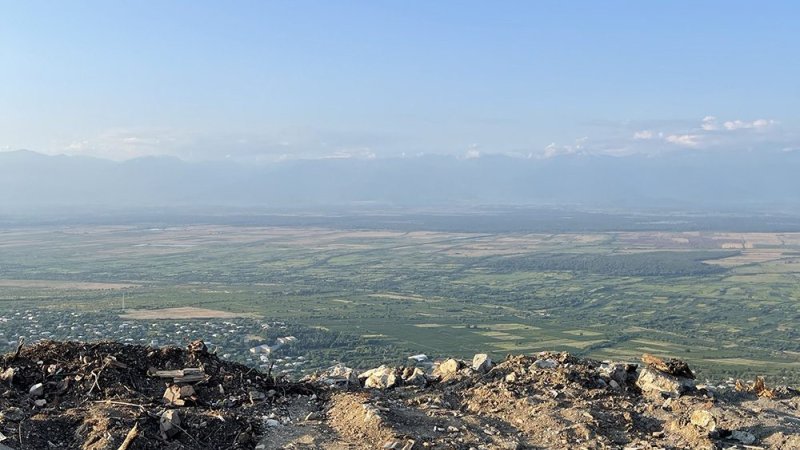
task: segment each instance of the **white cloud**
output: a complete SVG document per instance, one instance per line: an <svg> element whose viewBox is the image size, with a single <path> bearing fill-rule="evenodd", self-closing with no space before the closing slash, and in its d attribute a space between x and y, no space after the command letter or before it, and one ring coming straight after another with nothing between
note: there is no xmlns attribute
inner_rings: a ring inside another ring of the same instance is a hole
<svg viewBox="0 0 800 450"><path fill-rule="evenodd" d="M636 140L649 140L654 138L654 134L652 131L648 130L642 130L634 133L633 138Z"/></svg>
<svg viewBox="0 0 800 450"><path fill-rule="evenodd" d="M758 119L751 122L739 120L727 121L723 124L726 130L730 130L753 129L757 131L762 131L777 123L773 120L763 119Z"/></svg>
<svg viewBox="0 0 800 450"><path fill-rule="evenodd" d="M469 145L467 151L464 153L463 158L466 159L477 159L481 157L481 153L479 149L481 144L475 143Z"/></svg>
<svg viewBox="0 0 800 450"><path fill-rule="evenodd" d="M188 160L209 160L224 159L247 162L267 162L291 159L341 158L371 159L378 156L378 149L392 148L396 142L384 136L375 134L306 129L290 129L274 130L262 133L206 132L169 129L143 128L139 129L110 129L92 136L60 144L49 153L91 156L121 161L144 156L173 156Z"/></svg>
<svg viewBox="0 0 800 450"><path fill-rule="evenodd" d="M713 131L718 129L718 127L717 120L715 116L707 116L702 119L701 128L706 131Z"/></svg>
<svg viewBox="0 0 800 450"><path fill-rule="evenodd" d="M363 148L361 149L349 149L337 151L332 154L322 156L318 159L375 159L377 156L373 151L368 148ZM289 155L281 155L281 160L290 159Z"/></svg>
<svg viewBox="0 0 800 450"><path fill-rule="evenodd" d="M543 150L543 152L540 157L545 159L563 155L587 154L586 147L588 141L588 137L583 137L576 139L573 145L557 145L556 143L552 143L546 146Z"/></svg>
<svg viewBox="0 0 800 450"><path fill-rule="evenodd" d="M464 158L467 159L475 159L480 158L481 154L479 150L474 149L470 149L465 153Z"/></svg>
<svg viewBox="0 0 800 450"><path fill-rule="evenodd" d="M685 147L694 148L699 146L701 137L695 134L675 134L666 136L666 141L673 144Z"/></svg>

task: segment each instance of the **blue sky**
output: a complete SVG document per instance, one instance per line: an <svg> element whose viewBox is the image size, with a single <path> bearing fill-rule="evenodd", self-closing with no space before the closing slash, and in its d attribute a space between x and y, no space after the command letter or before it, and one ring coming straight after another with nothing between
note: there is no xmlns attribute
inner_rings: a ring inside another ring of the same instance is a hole
<svg viewBox="0 0 800 450"><path fill-rule="evenodd" d="M242 2L178 1L0 1L0 149L91 155L115 159L157 154L172 155L187 159L238 159L246 161L325 157L382 157L438 153L471 156L499 153L528 157L545 157L561 154L626 154L680 151L789 151L800 147L800 34L796 30L800 14L800 3L792 1L606 1L438 2L386 1L264 1Z"/></svg>

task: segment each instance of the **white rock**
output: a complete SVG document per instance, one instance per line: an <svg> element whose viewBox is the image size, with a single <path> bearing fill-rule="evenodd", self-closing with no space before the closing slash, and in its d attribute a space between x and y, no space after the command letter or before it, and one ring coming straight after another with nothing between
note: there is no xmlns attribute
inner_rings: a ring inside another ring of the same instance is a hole
<svg viewBox="0 0 800 450"><path fill-rule="evenodd" d="M713 432L716 428L716 420L713 414L709 411L700 409L702 410L694 410L690 416L690 420L692 424L709 432Z"/></svg>
<svg viewBox="0 0 800 450"><path fill-rule="evenodd" d="M359 375L360 380L365 378L364 387L369 388L385 389L395 387L398 383L398 378L395 369L384 365L367 371Z"/></svg>
<svg viewBox="0 0 800 450"><path fill-rule="evenodd" d="M34 397L38 397L42 396L44 392L44 388L42 383L39 383L32 385L29 390L30 395Z"/></svg>
<svg viewBox="0 0 800 450"><path fill-rule="evenodd" d="M432 375L445 379L455 376L463 366L462 362L452 358L443 362L437 366Z"/></svg>
<svg viewBox="0 0 800 450"><path fill-rule="evenodd" d="M536 368L543 369L549 369L557 367L559 364L558 362L552 359L543 359L545 360L538 359L540 360L536 360L533 364Z"/></svg>
<svg viewBox="0 0 800 450"><path fill-rule="evenodd" d="M643 392L654 392L665 393L674 396L679 396L695 386L694 380L686 378L672 376L648 367L641 370L636 383Z"/></svg>
<svg viewBox="0 0 800 450"><path fill-rule="evenodd" d="M491 359L488 354L481 353L474 355L472 363L472 367L476 372L481 373L485 373L489 371L493 367L493 363Z"/></svg>
<svg viewBox="0 0 800 450"><path fill-rule="evenodd" d="M422 369L418 368L414 368L412 372L403 378L404 383L407 385L425 386L428 380L426 374Z"/></svg>
<svg viewBox="0 0 800 450"><path fill-rule="evenodd" d="M627 378L627 370L626 364L618 363L603 363L600 367L598 371L602 374L615 381L619 384L624 384Z"/></svg>
<svg viewBox="0 0 800 450"><path fill-rule="evenodd" d="M344 388L360 386L357 374L354 370L341 364L334 365L320 375L319 380L332 387L337 387Z"/></svg>

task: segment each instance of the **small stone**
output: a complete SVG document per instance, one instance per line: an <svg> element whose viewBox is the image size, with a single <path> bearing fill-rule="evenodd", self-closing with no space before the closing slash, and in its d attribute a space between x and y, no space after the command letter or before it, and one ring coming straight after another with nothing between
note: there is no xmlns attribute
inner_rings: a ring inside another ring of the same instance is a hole
<svg viewBox="0 0 800 450"><path fill-rule="evenodd" d="M160 428L161 436L165 439L171 438L180 432L181 420L177 410L167 410L160 416Z"/></svg>
<svg viewBox="0 0 800 450"><path fill-rule="evenodd" d="M265 421L265 425L269 427L276 427L280 426L280 422L278 420L274 419L268 419L266 420Z"/></svg>
<svg viewBox="0 0 800 450"><path fill-rule="evenodd" d="M511 383L512 383L516 382L517 378L517 375L513 372L510 373L505 376L505 381Z"/></svg>
<svg viewBox="0 0 800 450"><path fill-rule="evenodd" d="M404 384L408 385L425 386L428 381L427 377L425 373L421 368L415 367L406 374L404 370L403 379Z"/></svg>
<svg viewBox="0 0 800 450"><path fill-rule="evenodd" d="M37 383L30 387L29 392L30 395L34 397L38 397L42 396L44 392L44 388L42 383Z"/></svg>
<svg viewBox="0 0 800 450"><path fill-rule="evenodd" d="M44 399L38 399L34 401L34 405L39 408L44 407L47 403L48 402Z"/></svg>
<svg viewBox="0 0 800 450"><path fill-rule="evenodd" d="M193 402L196 398L194 388L190 385L179 386L177 385L171 385L166 390L162 397L164 402L169 405L178 406L183 406L189 402Z"/></svg>
<svg viewBox="0 0 800 450"><path fill-rule="evenodd" d="M317 421L322 420L322 415L318 412L311 412L305 416L305 421Z"/></svg>
<svg viewBox="0 0 800 450"><path fill-rule="evenodd" d="M373 421L379 424L383 422L383 418L382 418L378 409L373 406L365 403L362 407L364 411L364 417L363 419L365 423L373 422Z"/></svg>
<svg viewBox="0 0 800 450"><path fill-rule="evenodd" d="M691 415L690 420L692 424L708 432L713 432L716 428L716 421L712 413L706 410L695 410Z"/></svg>
<svg viewBox="0 0 800 450"><path fill-rule="evenodd" d="M0 412L0 419L4 420L8 420L14 422L18 422L24 419L25 415L21 409L16 407L10 407Z"/></svg>
<svg viewBox="0 0 800 450"><path fill-rule="evenodd" d="M394 440L388 441L384 444L382 448L388 450L412 450L414 446L415 442L413 439L406 439L402 440Z"/></svg>
<svg viewBox="0 0 800 450"><path fill-rule="evenodd" d="M0 381L6 381L10 383L13 381L13 378L16 372L15 368L10 367L3 371L0 375Z"/></svg>
<svg viewBox="0 0 800 450"><path fill-rule="evenodd" d="M604 363L599 367L599 372L619 384L624 384L627 379L627 365L622 363Z"/></svg>
<svg viewBox="0 0 800 450"><path fill-rule="evenodd" d="M474 355L472 363L472 369L479 373L485 373L489 371L493 367L493 363L491 359L488 354L483 353Z"/></svg>
<svg viewBox="0 0 800 450"><path fill-rule="evenodd" d="M536 360L533 364L536 368L543 369L549 369L554 368L558 366L558 362L552 359L545 359L543 360L539 359L541 360Z"/></svg>
<svg viewBox="0 0 800 450"><path fill-rule="evenodd" d="M754 434L745 431L737 430L731 433L730 438L738 441L745 445L750 445L756 442L756 438Z"/></svg>
<svg viewBox="0 0 800 450"><path fill-rule="evenodd" d="M463 366L462 362L452 358L443 362L437 366L432 375L445 379L450 378L456 375Z"/></svg>
<svg viewBox="0 0 800 450"><path fill-rule="evenodd" d="M264 392L254 390L250 390L248 393L249 398L251 403L259 402L265 400L267 395L263 393Z"/></svg>
<svg viewBox="0 0 800 450"><path fill-rule="evenodd" d="M695 375L684 361L674 358L664 359L645 353L642 357L642 361L650 368L666 374L682 378L694 379Z"/></svg>

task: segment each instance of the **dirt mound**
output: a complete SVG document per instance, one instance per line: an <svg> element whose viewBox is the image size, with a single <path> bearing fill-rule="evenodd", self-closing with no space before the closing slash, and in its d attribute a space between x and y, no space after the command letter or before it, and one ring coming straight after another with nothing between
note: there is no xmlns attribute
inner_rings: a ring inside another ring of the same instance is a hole
<svg viewBox="0 0 800 450"><path fill-rule="evenodd" d="M18 355L8 354L0 358L0 370L4 379L0 384L0 432L7 438L0 443L15 449L75 448L96 450L118 448L136 424L135 436L127 449L181 448L254 448L264 426L260 416L272 409L282 396L310 392L305 385L283 383L243 365L224 361L207 352L203 343L195 343L187 350L171 347L160 349L109 342L87 343L46 341L30 347L23 347ZM192 385L193 394L178 411L180 423L165 435L162 424L164 412L173 408L162 398L170 385ZM176 377L158 377L159 371L171 371L170 375L180 375L186 367L195 378L176 383Z"/></svg>
<svg viewBox="0 0 800 450"><path fill-rule="evenodd" d="M497 365L481 353L470 362L450 359L433 366L409 368L383 366L361 373L339 365L299 383L277 380L252 368L218 359L198 340L185 349L171 348L156 349L112 343L44 342L0 358L0 448L25 449L336 449L632 449L800 449L800 395L792 389L763 386L763 380L726 390L695 384L690 369L678 361L645 356L646 365L600 362L558 353L508 357Z"/></svg>

